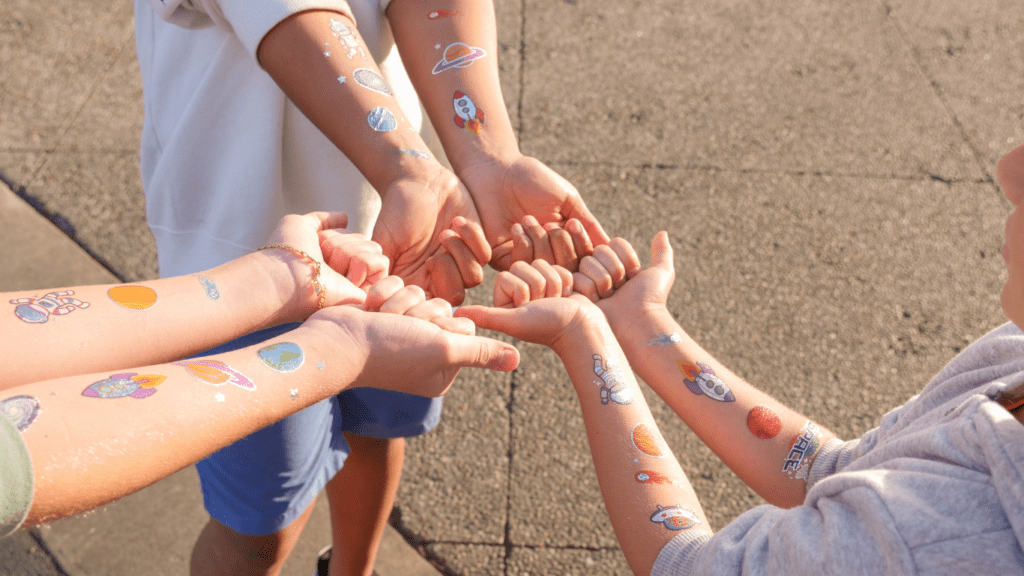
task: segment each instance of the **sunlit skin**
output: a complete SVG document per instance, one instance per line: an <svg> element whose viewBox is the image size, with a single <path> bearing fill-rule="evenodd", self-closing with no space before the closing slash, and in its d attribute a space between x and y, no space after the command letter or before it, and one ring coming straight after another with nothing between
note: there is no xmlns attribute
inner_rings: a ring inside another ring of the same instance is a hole
<svg viewBox="0 0 1024 576"><path fill-rule="evenodd" d="M1002 307L1009 318L1019 327L1024 328L1024 222L1020 204L1024 197L1024 144L1008 153L997 165L997 176L1004 193L1015 207L1007 220L1005 228L1006 242L1001 251L1008 268L1008 277L1001 294Z"/></svg>

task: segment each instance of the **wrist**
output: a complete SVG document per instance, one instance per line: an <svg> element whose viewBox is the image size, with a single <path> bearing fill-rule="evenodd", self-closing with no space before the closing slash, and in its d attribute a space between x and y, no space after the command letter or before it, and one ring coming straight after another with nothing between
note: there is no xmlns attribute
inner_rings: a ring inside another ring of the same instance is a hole
<svg viewBox="0 0 1024 576"><path fill-rule="evenodd" d="M591 350L603 347L609 343L615 341L615 337L603 313L595 306L582 306L580 312L574 320L567 325L557 340L552 343L550 347L565 363L569 358L577 356L581 350Z"/></svg>
<svg viewBox="0 0 1024 576"><path fill-rule="evenodd" d="M392 167L379 182L371 182L381 197L382 202L386 202L389 197L393 195L395 190L401 188L398 183L415 183L427 188L434 188L436 180L446 177L455 177L438 160L432 157L428 158L420 158L395 152Z"/></svg>
<svg viewBox="0 0 1024 576"><path fill-rule="evenodd" d="M281 245L270 245L261 248L249 256L264 272L265 276L272 287L269 293L276 295L269 325L287 322L303 321L322 306L325 293L321 271L323 265L309 255L299 250Z"/></svg>
<svg viewBox="0 0 1024 576"><path fill-rule="evenodd" d="M464 181L471 180L478 174L484 177L491 178L496 173L504 174L524 157L513 139L512 145L480 145L467 148L449 156L449 160L456 175Z"/></svg>

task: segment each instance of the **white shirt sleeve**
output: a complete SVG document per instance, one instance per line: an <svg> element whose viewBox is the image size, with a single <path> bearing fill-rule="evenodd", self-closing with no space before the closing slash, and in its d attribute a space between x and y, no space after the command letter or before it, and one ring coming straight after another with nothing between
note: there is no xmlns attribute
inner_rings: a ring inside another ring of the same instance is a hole
<svg viewBox="0 0 1024 576"><path fill-rule="evenodd" d="M264 36L279 23L297 13L314 9L335 11L346 15L355 21L355 16L346 0L145 0L161 20L189 29L197 29L216 25L235 35L255 59L257 49ZM381 0L382 10L390 0Z"/></svg>

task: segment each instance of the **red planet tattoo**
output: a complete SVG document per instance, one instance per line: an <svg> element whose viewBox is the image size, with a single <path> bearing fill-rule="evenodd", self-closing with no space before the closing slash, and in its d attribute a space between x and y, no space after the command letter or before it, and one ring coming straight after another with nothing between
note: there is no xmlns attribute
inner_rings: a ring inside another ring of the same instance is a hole
<svg viewBox="0 0 1024 576"><path fill-rule="evenodd" d="M768 407L758 406L750 410L747 419L747 425L749 430L756 436L761 439L770 439L775 437L781 430L781 421L778 415Z"/></svg>

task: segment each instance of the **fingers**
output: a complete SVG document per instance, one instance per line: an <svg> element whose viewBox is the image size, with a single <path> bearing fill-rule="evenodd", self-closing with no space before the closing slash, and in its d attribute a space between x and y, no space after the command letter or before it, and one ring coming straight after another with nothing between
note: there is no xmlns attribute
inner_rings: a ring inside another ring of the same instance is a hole
<svg viewBox="0 0 1024 576"><path fill-rule="evenodd" d="M320 211L309 213L303 216L318 223L318 231L334 229L342 229L347 227L348 223L348 217L346 213L341 211L327 212Z"/></svg>
<svg viewBox="0 0 1024 576"><path fill-rule="evenodd" d="M400 290L405 287L404 282L400 276L393 275L385 278L375 283L367 290L364 308L366 311L375 312L379 311L385 302L392 296Z"/></svg>
<svg viewBox="0 0 1024 576"><path fill-rule="evenodd" d="M332 269L348 278L354 285L364 288L387 276L390 266L390 260L384 255L380 245L361 234L353 233L337 229L330 229L319 232L320 248L326 262Z"/></svg>
<svg viewBox="0 0 1024 576"><path fill-rule="evenodd" d="M495 281L493 296L493 302L495 307L507 308L512 307L519 307L529 301L530 297L530 290L529 286L525 281L509 270L500 272Z"/></svg>
<svg viewBox="0 0 1024 576"><path fill-rule="evenodd" d="M571 190L562 205L561 210L561 214L566 218L574 218L579 220L595 244L600 245L606 244L610 241L610 237L603 229L600 223L593 215L586 206L582 198L576 190L570 183L566 182L566 187Z"/></svg>
<svg viewBox="0 0 1024 576"><path fill-rule="evenodd" d="M533 260L543 260L550 263L555 262L553 253L547 231L534 216L525 216L522 221L522 226L533 247Z"/></svg>
<svg viewBox="0 0 1024 576"><path fill-rule="evenodd" d="M429 258L426 264L428 283L432 296L441 298L455 305L461 304L465 298L465 288L459 268L453 256L446 253L439 253Z"/></svg>
<svg viewBox="0 0 1024 576"><path fill-rule="evenodd" d="M596 282L588 276L582 272L576 272L572 274L573 291L584 296L593 302L597 302L600 298Z"/></svg>
<svg viewBox="0 0 1024 576"><path fill-rule="evenodd" d="M464 287L473 287L483 282L483 267L491 258L491 249L480 225L461 216L455 218L452 223L452 228L442 231L440 235L440 240L445 249L453 258L462 278Z"/></svg>
<svg viewBox="0 0 1024 576"><path fill-rule="evenodd" d="M567 270L559 266L554 266L541 260L537 260L529 265L523 262L514 262L509 270L499 273L494 290L494 305L498 307L517 307L536 299L568 296L572 290L572 274Z"/></svg>
<svg viewBox="0 0 1024 576"><path fill-rule="evenodd" d="M613 250L625 269L627 279L631 278L640 273L642 269L639 257L632 245L623 238L616 238L610 241L609 245Z"/></svg>
<svg viewBox="0 0 1024 576"><path fill-rule="evenodd" d="M573 250L576 256L578 265L578 260L593 253L594 247L589 235L585 228L578 219L572 218L567 221L565 228L573 242ZM571 271L575 272L577 268L572 268Z"/></svg>

